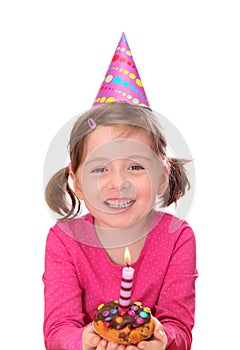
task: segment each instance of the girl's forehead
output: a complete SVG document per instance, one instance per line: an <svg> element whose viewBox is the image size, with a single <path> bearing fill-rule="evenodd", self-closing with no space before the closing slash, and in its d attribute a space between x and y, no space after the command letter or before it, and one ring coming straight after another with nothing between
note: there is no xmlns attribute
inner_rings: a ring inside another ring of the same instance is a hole
<svg viewBox="0 0 240 350"><path fill-rule="evenodd" d="M118 128L118 130L113 126L105 126L97 129L88 135L88 139L86 141L85 157L82 163L88 164L100 160L106 163L110 162L110 161L123 158L128 159L136 159L140 157L146 159L152 160L158 158L156 154L153 150L149 136L144 130L139 129L130 134L126 137L124 135Z"/></svg>
<svg viewBox="0 0 240 350"><path fill-rule="evenodd" d="M107 126L102 126L96 129L87 135L85 142L85 148L87 155L93 151L103 145L105 150L107 145L111 146L109 144L115 145L123 143L124 140L132 140L144 144L152 149L152 144L150 135L148 131L138 127L126 125L105 125Z"/></svg>

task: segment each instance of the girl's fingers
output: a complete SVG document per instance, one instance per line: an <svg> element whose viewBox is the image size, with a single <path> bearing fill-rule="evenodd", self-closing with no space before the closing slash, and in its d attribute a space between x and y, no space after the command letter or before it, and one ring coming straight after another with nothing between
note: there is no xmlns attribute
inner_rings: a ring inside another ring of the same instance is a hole
<svg viewBox="0 0 240 350"><path fill-rule="evenodd" d="M164 329L162 325L157 318L154 317L155 326L154 333L154 337L158 340L163 340L168 337L166 337L166 332L165 334Z"/></svg>
<svg viewBox="0 0 240 350"><path fill-rule="evenodd" d="M163 329L158 329L154 331L154 336L156 339L161 341L164 340L165 336L166 338L166 335Z"/></svg>
<svg viewBox="0 0 240 350"><path fill-rule="evenodd" d="M110 341L107 346L107 350L117 350L117 348L119 344L112 341Z"/></svg>
<svg viewBox="0 0 240 350"><path fill-rule="evenodd" d="M96 349L97 350L105 350L107 345L107 341L105 339L101 339L101 340L98 345Z"/></svg>
<svg viewBox="0 0 240 350"><path fill-rule="evenodd" d="M89 327L86 328L83 333L83 349L86 350L97 347L100 341L100 336L95 333L92 326L90 324Z"/></svg>

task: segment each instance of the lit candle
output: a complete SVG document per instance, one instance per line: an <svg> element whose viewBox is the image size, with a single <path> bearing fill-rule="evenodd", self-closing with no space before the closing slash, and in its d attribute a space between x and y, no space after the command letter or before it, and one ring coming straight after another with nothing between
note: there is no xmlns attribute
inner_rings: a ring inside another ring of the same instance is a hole
<svg viewBox="0 0 240 350"><path fill-rule="evenodd" d="M124 257L125 263L126 261L127 266L122 269L122 275L120 292L119 303L119 308L122 309L127 309L130 304L130 300L132 291L132 284L134 272L133 268L129 266L131 262L130 257L130 253L128 248L129 247L125 248Z"/></svg>

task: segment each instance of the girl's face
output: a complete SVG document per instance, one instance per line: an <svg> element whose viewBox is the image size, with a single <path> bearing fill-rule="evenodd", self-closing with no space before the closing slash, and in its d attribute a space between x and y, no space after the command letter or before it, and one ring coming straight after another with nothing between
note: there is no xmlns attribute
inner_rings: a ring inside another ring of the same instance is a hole
<svg viewBox="0 0 240 350"><path fill-rule="evenodd" d="M152 149L149 134L141 129L124 138L121 127L107 126L103 126L90 133L86 139L85 158L74 176L72 173L74 189L79 198L84 200L86 207L95 219L95 225L99 227L110 228L116 228L127 227L134 224L148 215L154 206L157 194L162 194L166 187L167 172L164 164L160 157Z"/></svg>

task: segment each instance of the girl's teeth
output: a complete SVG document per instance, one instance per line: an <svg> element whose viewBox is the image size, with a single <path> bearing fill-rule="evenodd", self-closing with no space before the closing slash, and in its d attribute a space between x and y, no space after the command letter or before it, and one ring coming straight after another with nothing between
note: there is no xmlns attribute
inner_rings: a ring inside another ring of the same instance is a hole
<svg viewBox="0 0 240 350"><path fill-rule="evenodd" d="M108 206L114 208L124 208L129 206L133 204L134 202L134 200L130 200L126 201L105 201L104 203Z"/></svg>

